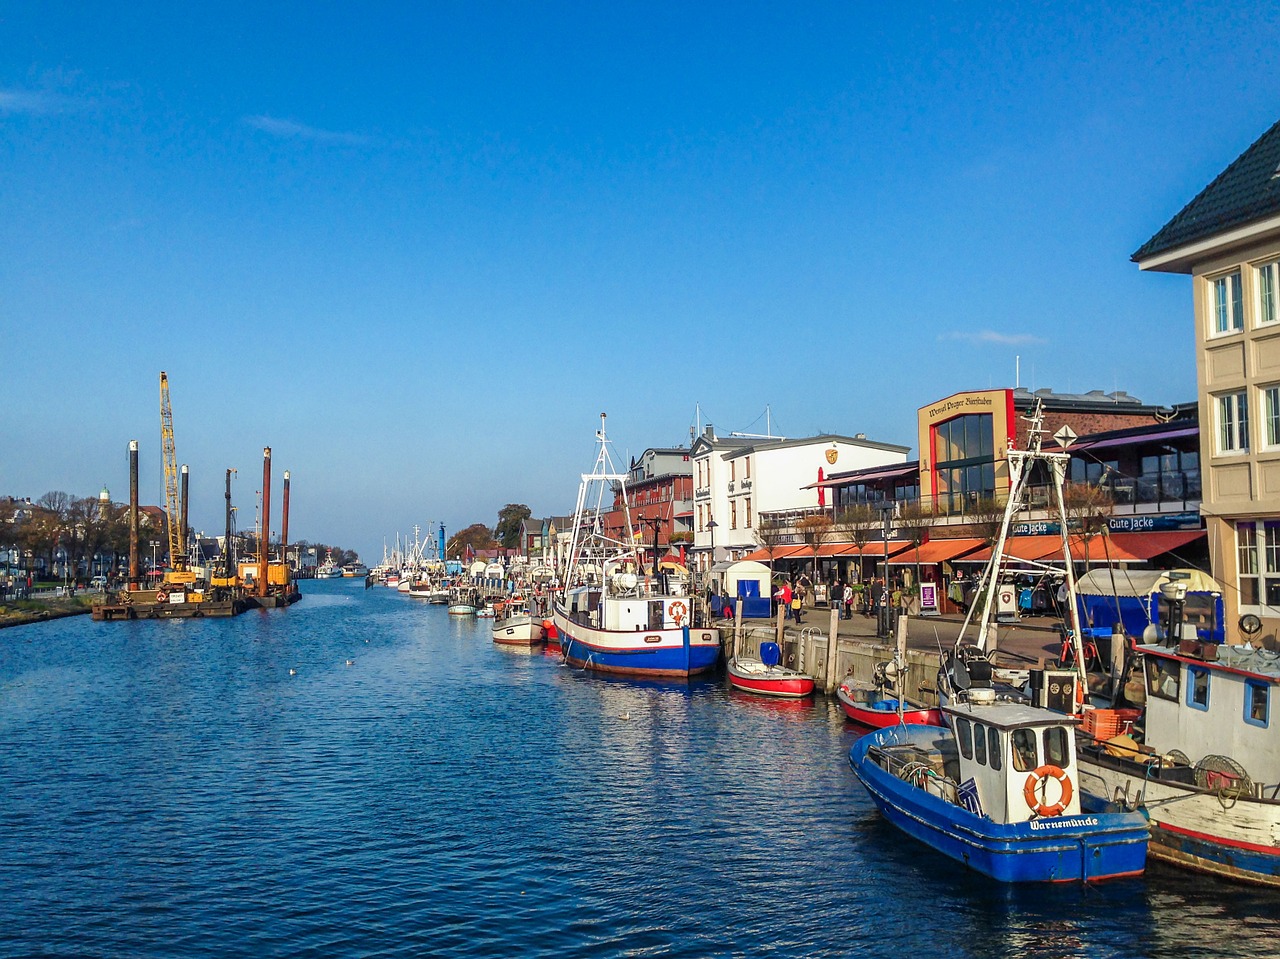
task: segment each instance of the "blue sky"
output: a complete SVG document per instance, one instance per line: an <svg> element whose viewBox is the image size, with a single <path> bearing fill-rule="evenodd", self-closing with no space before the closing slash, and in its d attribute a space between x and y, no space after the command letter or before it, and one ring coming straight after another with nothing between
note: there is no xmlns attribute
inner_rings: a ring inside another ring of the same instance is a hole
<svg viewBox="0 0 1280 959"><path fill-rule="evenodd" d="M718 430L762 430L765 407L786 436L830 431L913 445L916 407L961 389L1012 386L1017 355L1024 385L1070 391L1125 389L1150 403L1195 397L1189 280L1139 273L1127 257L1276 119L1277 12L1212 2L1144 10L1085 5L888 7L878 4L267 4L207 6L134 5L7 4L0 8L0 431L0 494L127 492L126 443L142 441L144 500L162 499L157 373L170 374L179 460L192 464L192 523L219 528L223 469L236 466L241 525L250 525L263 445L273 446L275 471L293 471L292 537L335 542L379 559L383 540L416 524L492 522L505 502L526 502L538 515L569 510L603 410L620 455L687 441L697 405Z"/></svg>

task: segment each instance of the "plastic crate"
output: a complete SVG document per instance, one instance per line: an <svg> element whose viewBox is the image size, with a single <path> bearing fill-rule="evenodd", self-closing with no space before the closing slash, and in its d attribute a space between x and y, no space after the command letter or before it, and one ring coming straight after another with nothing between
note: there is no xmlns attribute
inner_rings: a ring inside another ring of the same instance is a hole
<svg viewBox="0 0 1280 959"><path fill-rule="evenodd" d="M1142 710L1132 709L1096 709L1084 713L1082 727L1085 733L1095 739L1103 741L1111 739L1128 731L1128 726L1139 718Z"/></svg>

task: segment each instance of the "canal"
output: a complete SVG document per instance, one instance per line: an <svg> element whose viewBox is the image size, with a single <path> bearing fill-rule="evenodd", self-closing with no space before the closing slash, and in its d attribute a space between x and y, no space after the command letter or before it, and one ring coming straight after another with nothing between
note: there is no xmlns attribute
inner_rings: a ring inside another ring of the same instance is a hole
<svg viewBox="0 0 1280 959"><path fill-rule="evenodd" d="M251 612L232 620L96 623L82 617L0 631L0 803L0 956L182 957L639 956L913 956L996 957L1275 956L1280 925L1277 895L1152 866L1146 878L1096 887L998 888L905 838L882 822L846 765L854 731L830 703L783 704L731 693L717 682L663 685L603 679L563 667L555 656L514 653L491 644L487 621L450 619L444 610L356 580L304 582L305 600L289 610Z"/></svg>

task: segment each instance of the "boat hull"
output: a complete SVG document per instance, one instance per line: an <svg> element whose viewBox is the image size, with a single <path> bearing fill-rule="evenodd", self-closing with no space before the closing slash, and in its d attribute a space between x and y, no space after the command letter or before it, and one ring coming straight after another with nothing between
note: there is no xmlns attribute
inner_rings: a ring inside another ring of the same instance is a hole
<svg viewBox="0 0 1280 959"><path fill-rule="evenodd" d="M536 619L530 616L519 616L495 621L492 628L492 636L495 643L502 645L527 646L543 643L545 634L541 619Z"/></svg>
<svg viewBox="0 0 1280 959"><path fill-rule="evenodd" d="M837 697L845 714L850 720L871 728L884 728L899 725L899 717L896 709L877 709L869 702L859 702L853 698L843 684L837 688ZM902 717L902 723L916 725L943 726L943 716L939 709L912 709L904 710Z"/></svg>
<svg viewBox="0 0 1280 959"><path fill-rule="evenodd" d="M566 662L583 669L619 675L650 677L685 678L710 671L718 664L721 639L717 630L684 628L626 632L597 629L574 621L557 608L553 620Z"/></svg>
<svg viewBox="0 0 1280 959"><path fill-rule="evenodd" d="M448 614L460 616L475 615L477 611L476 606L461 604L450 604L447 609Z"/></svg>
<svg viewBox="0 0 1280 959"><path fill-rule="evenodd" d="M910 738L912 734L950 735L945 728L910 726L876 731L856 741L848 754L851 767L885 818L902 831L956 861L1000 882L1092 882L1138 875L1144 871L1148 844L1148 822L1141 813L1104 813L1050 818L1010 824L996 823L896 777L879 766L867 753L874 746Z"/></svg>
<svg viewBox="0 0 1280 959"><path fill-rule="evenodd" d="M1140 808L1150 817L1151 839L1149 854L1152 858L1188 869L1246 883L1280 888L1280 803L1248 797L1237 798L1188 784L1163 781L1081 756L1078 761L1082 805L1089 809Z"/></svg>
<svg viewBox="0 0 1280 959"><path fill-rule="evenodd" d="M811 676L781 667L766 667L762 670L745 670L734 660L728 664L727 670L731 686L742 691L758 695L782 698L802 698L814 695L815 681Z"/></svg>

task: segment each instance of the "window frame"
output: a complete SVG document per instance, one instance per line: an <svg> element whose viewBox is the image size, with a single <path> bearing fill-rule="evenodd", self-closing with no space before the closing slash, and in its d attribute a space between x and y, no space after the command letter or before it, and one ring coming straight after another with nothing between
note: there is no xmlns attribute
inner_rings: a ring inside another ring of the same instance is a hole
<svg viewBox="0 0 1280 959"><path fill-rule="evenodd" d="M1213 408L1215 443L1215 456L1236 456L1247 455L1250 451L1250 430L1248 400L1248 390L1241 389L1212 395L1214 402Z"/></svg>
<svg viewBox="0 0 1280 959"><path fill-rule="evenodd" d="M1280 260L1272 259L1255 265L1253 275L1256 293L1255 300L1257 307L1257 326L1268 326L1280 321Z"/></svg>
<svg viewBox="0 0 1280 959"><path fill-rule="evenodd" d="M1238 268L1216 276L1206 278L1208 286L1208 307L1210 323L1209 338L1216 338L1240 333L1245 329L1243 303L1243 282L1242 271ZM1230 291L1231 297L1223 296L1220 292Z"/></svg>
<svg viewBox="0 0 1280 959"><path fill-rule="evenodd" d="M1280 384L1267 384L1258 388L1261 399L1259 406L1262 416L1261 440L1263 449L1280 449Z"/></svg>
<svg viewBox="0 0 1280 959"><path fill-rule="evenodd" d="M1187 681L1185 685L1185 702L1188 707L1201 711L1208 711L1210 703L1210 670L1206 667L1187 664ZM1203 692L1203 702L1199 696L1199 692Z"/></svg>
<svg viewBox="0 0 1280 959"><path fill-rule="evenodd" d="M1264 680L1245 679L1245 693L1243 707L1243 719L1246 724L1262 728L1269 728L1271 697L1271 683ZM1265 694L1264 711L1263 718L1259 720L1252 716L1253 693L1260 690Z"/></svg>

